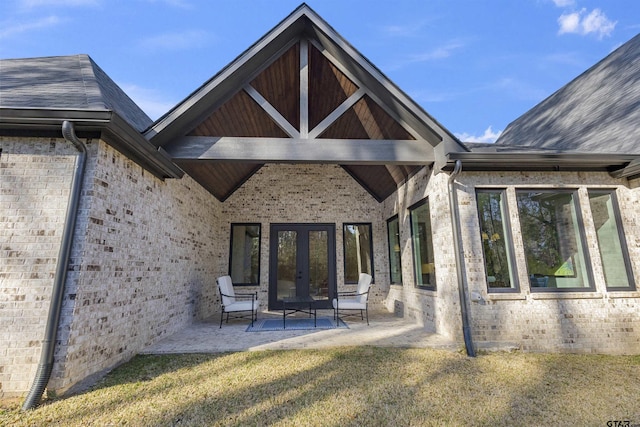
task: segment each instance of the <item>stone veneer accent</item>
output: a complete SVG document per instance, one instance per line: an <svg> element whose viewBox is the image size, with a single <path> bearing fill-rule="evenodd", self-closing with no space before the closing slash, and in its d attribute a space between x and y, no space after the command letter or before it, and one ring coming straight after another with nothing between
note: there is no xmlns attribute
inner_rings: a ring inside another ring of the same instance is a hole
<svg viewBox="0 0 640 427"><path fill-rule="evenodd" d="M220 268L226 243L215 234L219 227L220 203L190 178L161 181L102 141L88 143L89 154L69 272L65 289L63 309L50 388L62 392L81 381L127 360L143 348L178 330L195 319L207 317L216 309L215 277ZM7 219L0 230L11 237L12 244L0 252L1 261L10 268L8 278L4 267L0 292L1 304L12 304L12 312L2 311L3 324L0 348L2 395L22 394L28 389L37 366L66 205L75 152L64 140L47 141L3 138L2 143L2 217ZM31 190L26 196L16 187L5 188L6 175ZM15 260L17 251L34 261L22 264ZM57 209L42 217L43 204ZM18 312L32 314L20 317Z"/></svg>
<svg viewBox="0 0 640 427"><path fill-rule="evenodd" d="M635 216L640 204L638 189L633 189L627 181L614 179L605 173L567 172L547 173L533 172L467 173L460 174L458 189L466 269L469 291L477 297L470 305L474 339L479 346L513 346L529 351L627 354L640 352L640 291L607 291L586 189L599 188L616 189L632 267L637 285L640 277L640 227ZM553 292L530 292L522 239L519 229L515 188L568 188L577 190L585 227L586 241L591 260L591 266L595 283L595 291L563 293ZM475 195L475 188L506 188L509 213L514 241L516 270L521 290L513 294L495 294L487 291Z"/></svg>

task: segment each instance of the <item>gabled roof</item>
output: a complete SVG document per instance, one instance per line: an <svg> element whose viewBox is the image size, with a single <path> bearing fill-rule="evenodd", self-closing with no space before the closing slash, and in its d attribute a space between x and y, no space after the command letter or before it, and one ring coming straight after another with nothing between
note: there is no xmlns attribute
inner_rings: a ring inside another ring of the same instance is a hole
<svg viewBox="0 0 640 427"><path fill-rule="evenodd" d="M224 200L265 163L328 163L339 164L378 200L383 200L396 190L397 186L422 167L434 163L434 146L446 146L449 151L466 151L455 137L424 111L347 42L306 4L302 5L221 71L157 121L144 134L154 144L165 149L178 165L219 199Z"/></svg>
<svg viewBox="0 0 640 427"><path fill-rule="evenodd" d="M496 147L513 146L524 146L532 148L596 153L640 154L640 35L637 35L572 81L508 125L496 142Z"/></svg>
<svg viewBox="0 0 640 427"><path fill-rule="evenodd" d="M78 132L100 132L105 140L151 172L160 177L180 177L183 173L164 153L160 152L142 136L141 131L151 125L152 121L88 55L81 55L0 60L0 132L22 131L60 134L63 120L73 121Z"/></svg>

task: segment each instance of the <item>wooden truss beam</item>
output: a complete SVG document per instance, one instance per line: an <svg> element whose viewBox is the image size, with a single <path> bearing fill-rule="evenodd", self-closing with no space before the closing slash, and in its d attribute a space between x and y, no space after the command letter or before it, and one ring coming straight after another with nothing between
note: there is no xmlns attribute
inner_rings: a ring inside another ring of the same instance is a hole
<svg viewBox="0 0 640 427"><path fill-rule="evenodd" d="M278 111L275 107L271 104L255 89L250 85L246 85L244 88L245 92L258 103L258 104L274 121L286 134L293 138L298 138L300 134Z"/></svg>
<svg viewBox="0 0 640 427"><path fill-rule="evenodd" d="M265 163L281 162L292 163L364 164L397 164L418 165L431 164L434 160L433 148L426 141L406 140L330 139L280 138L215 137L188 136L177 140L164 148L174 160L187 159L217 161L235 161Z"/></svg>

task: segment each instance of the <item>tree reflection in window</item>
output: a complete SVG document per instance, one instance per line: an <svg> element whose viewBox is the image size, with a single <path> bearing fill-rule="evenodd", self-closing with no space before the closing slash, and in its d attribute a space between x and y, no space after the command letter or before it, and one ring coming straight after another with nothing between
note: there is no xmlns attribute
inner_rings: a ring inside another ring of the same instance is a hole
<svg viewBox="0 0 640 427"><path fill-rule="evenodd" d="M589 190L589 201L597 238L607 288L611 290L631 290L635 289L632 270L628 259L627 248L621 221L615 192L608 190Z"/></svg>
<svg viewBox="0 0 640 427"><path fill-rule="evenodd" d="M432 290L436 289L435 265L429 204L427 199L425 199L410 208L410 215L412 239L414 259L414 267L417 287L423 287Z"/></svg>
<svg viewBox="0 0 640 427"><path fill-rule="evenodd" d="M260 273L259 265L260 251L260 242L261 224L231 224L231 242L229 268L231 277L234 285L258 285Z"/></svg>
<svg viewBox="0 0 640 427"><path fill-rule="evenodd" d="M389 253L390 284L402 285L401 258L400 233L398 215L395 216L387 220L387 226Z"/></svg>
<svg viewBox="0 0 640 427"><path fill-rule="evenodd" d="M508 217L503 190L478 190L476 194L481 238L483 250L487 284L490 290L516 289L512 266L511 244L508 223Z"/></svg>
<svg viewBox="0 0 640 427"><path fill-rule="evenodd" d="M355 224L343 224L344 265L345 277L345 283L358 283L360 273L366 273L373 276L372 237L371 224L367 223Z"/></svg>
<svg viewBox="0 0 640 427"><path fill-rule="evenodd" d="M584 241L582 219L575 199L577 194L571 191L531 190L516 191L517 196L518 210L527 266L531 288L539 288L570 289L591 287L591 281L587 271L586 252L583 246Z"/></svg>

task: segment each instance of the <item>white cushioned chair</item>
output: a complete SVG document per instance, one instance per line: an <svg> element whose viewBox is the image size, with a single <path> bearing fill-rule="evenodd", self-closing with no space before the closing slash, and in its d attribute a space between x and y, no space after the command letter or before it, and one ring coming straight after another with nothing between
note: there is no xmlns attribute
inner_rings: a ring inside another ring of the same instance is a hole
<svg viewBox="0 0 640 427"><path fill-rule="evenodd" d="M233 318L248 318L250 315L252 327L257 317L258 306L257 293L235 293L231 277L229 275L223 276L216 279L221 298L221 312L220 329L222 325L225 312L227 315L227 324L231 313Z"/></svg>
<svg viewBox="0 0 640 427"><path fill-rule="evenodd" d="M372 279L371 275L362 272L359 277L357 288L355 292L338 292L337 297L333 299L334 318L337 323L340 318L340 312L346 310L360 310L361 319L364 320L364 316L363 313L366 313L367 326L369 325L368 314L368 297Z"/></svg>

